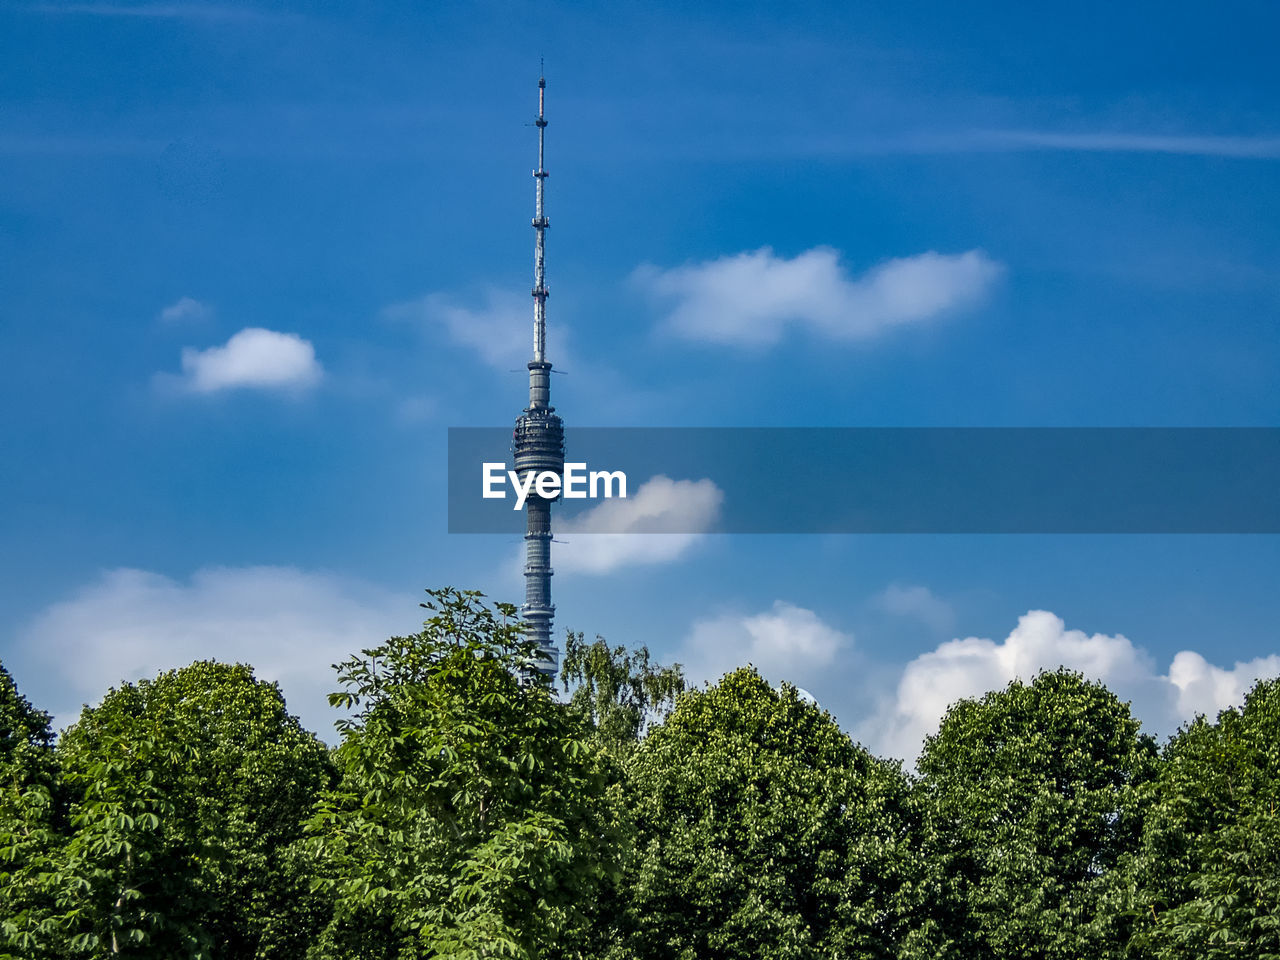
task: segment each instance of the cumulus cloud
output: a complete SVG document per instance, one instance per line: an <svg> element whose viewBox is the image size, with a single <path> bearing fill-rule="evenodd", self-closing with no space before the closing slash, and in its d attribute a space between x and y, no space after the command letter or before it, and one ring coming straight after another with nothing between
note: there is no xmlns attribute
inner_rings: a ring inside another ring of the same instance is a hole
<svg viewBox="0 0 1280 960"><path fill-rule="evenodd" d="M752 663L772 682L788 681L808 691L861 742L878 755L915 762L926 736L934 733L950 704L1003 689L1014 678L1027 683L1042 671L1066 667L1104 684L1130 706L1145 731L1164 737L1200 713L1214 718L1221 709L1242 704L1246 692L1259 680L1280 676L1280 654L1262 657L1226 668L1213 665L1195 651L1179 651L1163 674L1151 654L1123 635L1091 634L1067 628L1062 619L1047 610L1029 610L1004 640L970 637L949 640L903 665L869 659L855 644L853 636L829 624L813 611L779 600L764 612L719 615L696 621L674 655L693 682L716 681L728 671ZM901 602L916 610L923 595L914 588L890 589L874 599L876 605Z"/></svg>
<svg viewBox="0 0 1280 960"><path fill-rule="evenodd" d="M76 719L81 704L97 702L109 687L202 659L250 663L260 679L280 682L291 711L299 715L307 727L332 742L335 713L327 704L326 694L335 689L332 663L391 636L421 629L417 597L405 597L333 575L285 567L203 568L185 582L138 569L112 569L62 602L52 605L19 632L14 654L5 658L30 698L55 714L59 727Z"/></svg>
<svg viewBox="0 0 1280 960"><path fill-rule="evenodd" d="M684 665L687 676L695 682L715 682L726 672L749 663L755 666L763 676L774 682L784 681L806 686L816 685L821 699L821 681L840 655L852 649L853 637L824 623L813 611L778 600L768 611L747 615L728 614L696 622L675 659Z"/></svg>
<svg viewBox="0 0 1280 960"><path fill-rule="evenodd" d="M627 498L601 500L592 508L559 523L557 533L566 539L557 545L555 567L560 571L603 575L624 567L672 562L686 555L717 522L724 494L711 479L677 480L659 474L646 482L637 490L628 492Z"/></svg>
<svg viewBox="0 0 1280 960"><path fill-rule="evenodd" d="M633 278L656 300L669 306L662 327L670 333L686 339L758 348L777 343L791 327L828 339L843 341L866 339L897 327L914 324L981 303L1005 268L979 249L952 256L933 252L887 261L857 277L849 277L834 249L819 246L788 260L765 248L666 270L647 265L637 269Z"/></svg>
<svg viewBox="0 0 1280 960"><path fill-rule="evenodd" d="M918 585L892 584L873 599L873 605L887 613L920 621L936 632L945 632L952 628L955 618L954 612L949 603L933 594L927 587Z"/></svg>
<svg viewBox="0 0 1280 960"><path fill-rule="evenodd" d="M392 305L384 309L383 315L391 320L406 321L429 330L443 331L453 343L474 351L485 363L499 370L523 369L532 353L532 299L527 295L522 297L507 291L491 289L485 292L479 307L466 306L443 294L432 293L415 300ZM558 365L565 362L566 353L563 348L565 333L563 325L556 323L556 355Z"/></svg>
<svg viewBox="0 0 1280 960"><path fill-rule="evenodd" d="M914 760L926 735L934 733L948 706L959 699L979 697L989 691L1001 689L1014 679L1029 681L1039 672L1065 666L1105 685L1123 699L1131 702L1133 711L1148 732L1168 734L1200 712L1213 717L1220 710L1242 702L1245 691L1259 678L1280 675L1280 657L1272 656L1234 665L1230 671L1211 665L1199 654L1188 650L1176 654L1167 673L1160 674L1151 654L1122 635L1090 634L1068 629L1061 618L1045 610L1033 610L1021 617L1012 632L1002 641L973 637L949 640L905 665L895 689L870 716L863 716L854 725L859 736L883 754Z"/></svg>
<svg viewBox="0 0 1280 960"><path fill-rule="evenodd" d="M159 315L161 321L167 323L184 323L201 321L212 317L214 312L212 306L190 297L185 296L162 309Z"/></svg>
<svg viewBox="0 0 1280 960"><path fill-rule="evenodd" d="M1181 651L1174 657L1166 677L1176 692L1176 713L1184 720L1201 713L1211 717L1227 706L1242 704L1245 694L1258 680L1280 676L1280 656L1274 655L1237 663L1229 670L1210 664L1199 653L1192 651Z"/></svg>
<svg viewBox="0 0 1280 960"><path fill-rule="evenodd" d="M1032 611L1021 617L1012 633L1001 642L975 637L951 640L906 664L890 707L867 725L868 739L893 756L915 757L925 736L936 731L939 721L951 703L1001 688L1015 678L1029 680L1042 669L1053 669L1061 665L1080 671L1092 679L1102 679L1115 689L1119 685L1130 687L1154 676L1151 659L1123 636L1087 635L1077 630L1066 630L1063 621L1048 611Z"/></svg>
<svg viewBox="0 0 1280 960"><path fill-rule="evenodd" d="M193 393L208 393L241 388L276 389L301 389L313 386L323 377L323 370L316 357L313 345L296 334L282 333L261 328L245 328L234 335L223 345L202 350L184 348L181 359L184 387Z"/></svg>

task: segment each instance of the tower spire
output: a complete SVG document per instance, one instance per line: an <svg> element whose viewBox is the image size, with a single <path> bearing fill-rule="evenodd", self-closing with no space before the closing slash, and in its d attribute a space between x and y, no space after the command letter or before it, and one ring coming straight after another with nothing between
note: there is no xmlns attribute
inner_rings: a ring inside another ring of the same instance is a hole
<svg viewBox="0 0 1280 960"><path fill-rule="evenodd" d="M533 359L529 362L529 405L517 419L513 439L515 468L523 483L528 472L563 474L564 456L563 423L550 404L549 387L552 365L546 358L546 303L548 296L545 274L545 237L549 224L545 209L545 131L548 124L545 114L545 76L539 76L538 116L535 121L538 131L538 167L533 172L536 187L533 226L535 231ZM550 638L555 607L551 603L551 504L559 497L543 498L533 491L526 501L527 520L525 577L526 595L521 611L526 634L536 642L539 658L536 669L553 678L558 670L558 650Z"/></svg>
<svg viewBox="0 0 1280 960"><path fill-rule="evenodd" d="M548 122L545 117L545 77L539 77L539 111L535 123L538 129L538 166L533 174L536 184L535 216L532 222L536 232L535 251L535 270L533 294L534 300L534 332L533 361L540 362L545 361L545 308L548 295L545 284L545 234L549 221L545 214L545 182L548 174L545 168L545 132ZM531 395L531 405L535 401Z"/></svg>

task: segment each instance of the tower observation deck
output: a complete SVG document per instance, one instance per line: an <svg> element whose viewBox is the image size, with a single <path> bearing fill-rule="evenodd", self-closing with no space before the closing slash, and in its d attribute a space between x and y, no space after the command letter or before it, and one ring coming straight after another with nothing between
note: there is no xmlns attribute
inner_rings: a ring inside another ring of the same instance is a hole
<svg viewBox="0 0 1280 960"><path fill-rule="evenodd" d="M527 365L529 372L529 405L516 420L513 441L514 467L523 483L528 472L552 472L562 476L564 463L564 424L550 404L550 376L552 365L546 358L546 302L549 296L545 280L545 238L549 223L545 210L545 183L548 175L544 162L545 130L545 78L540 76L538 114L535 124L538 129L538 167L533 172L536 188L535 215L531 223L535 231L533 356ZM551 505L558 496L550 499L540 497L532 489L525 505L527 517L525 576L525 601L520 611L527 635L536 642L539 658L536 669L553 679L558 670L559 652L551 637L555 609L551 601Z"/></svg>

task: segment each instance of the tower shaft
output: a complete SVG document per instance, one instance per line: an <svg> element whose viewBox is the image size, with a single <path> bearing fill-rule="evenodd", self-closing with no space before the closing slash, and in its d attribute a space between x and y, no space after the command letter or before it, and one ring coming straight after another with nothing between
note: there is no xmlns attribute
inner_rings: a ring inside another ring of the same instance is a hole
<svg viewBox="0 0 1280 960"><path fill-rule="evenodd" d="M523 482L527 473L552 472L562 476L564 461L564 440L563 423L550 404L550 373L553 365L546 359L546 303L548 296L545 279L545 236L549 223L545 210L545 182L548 174L545 168L545 78L539 78L539 114L535 122L538 129L538 167L533 173L536 185L534 227L535 231L533 359L529 363L529 405L517 420L513 440L515 468ZM558 670L558 650L551 638L555 607L551 602L551 505L555 498L545 499L532 490L526 502L527 519L525 577L525 602L520 610L526 633L536 643L539 656L538 670L553 678Z"/></svg>

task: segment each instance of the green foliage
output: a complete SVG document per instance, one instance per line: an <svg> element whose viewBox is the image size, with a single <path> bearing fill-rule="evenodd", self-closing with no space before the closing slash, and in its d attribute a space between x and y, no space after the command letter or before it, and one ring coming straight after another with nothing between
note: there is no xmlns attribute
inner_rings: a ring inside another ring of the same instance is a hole
<svg viewBox="0 0 1280 960"><path fill-rule="evenodd" d="M54 920L70 954L204 958L295 957L309 939L308 906L288 853L318 792L331 781L327 749L288 714L277 686L256 681L248 666L202 662L110 691L98 707L87 708L57 744L73 830L46 879L58 902Z"/></svg>
<svg viewBox="0 0 1280 960"><path fill-rule="evenodd" d="M1134 952L1163 960L1280 957L1280 781L1280 679L1256 684L1241 709L1223 710L1215 725L1201 717L1180 731L1166 749L1158 780L1152 785L1141 853L1132 867L1135 905L1143 921Z"/></svg>
<svg viewBox="0 0 1280 960"><path fill-rule="evenodd" d="M51 933L47 921L51 904L40 880L59 841L57 817L57 772L49 715L32 707L5 668L0 663L0 960L21 957L28 960L49 955Z"/></svg>
<svg viewBox="0 0 1280 960"><path fill-rule="evenodd" d="M390 640L338 664L341 746L332 754L288 714L277 687L256 681L248 667L204 662L110 691L54 744L48 715L32 707L0 664L0 960L68 960L76 956L219 960L415 960L428 957L593 960L901 959L1280 960L1280 679L1257 684L1241 707L1186 725L1159 755L1125 705L1103 687L1062 669L952 707L923 750L915 780L851 742L828 715L786 684L776 691L752 669L737 670L709 689L686 691L680 668L655 665L648 654L568 635L562 673L567 703L529 666L536 654L508 604L487 605L477 592L433 591L422 633Z"/></svg>
<svg viewBox="0 0 1280 960"><path fill-rule="evenodd" d="M896 894L903 875L906 783L898 767L878 760L849 740L827 713L801 698L792 685L776 691L752 669L741 669L707 690L683 693L668 721L653 729L628 761L626 795L635 820L635 855L627 872L618 956L712 960L730 958L889 957L901 925Z"/></svg>
<svg viewBox="0 0 1280 960"><path fill-rule="evenodd" d="M568 632L560 675L572 710L589 720L599 742L617 755L625 755L640 741L653 717L667 714L686 686L679 663L668 667L652 664L647 646L631 653L623 646L610 647L602 637L587 645L582 633Z"/></svg>
<svg viewBox="0 0 1280 960"><path fill-rule="evenodd" d="M620 762L630 755L653 723L665 719L685 685L680 665L664 666L653 664L647 646L629 652L624 646L611 647L600 637L588 645L581 633L567 633L560 677L569 696L569 709L589 723L593 740L611 758ZM558 948L564 958L592 958L605 955L621 936L619 920L624 910L617 885L606 882L595 899L582 905L582 918L563 934ZM616 864L622 865L632 856L634 827L627 799L618 782L608 793L608 807Z"/></svg>
<svg viewBox="0 0 1280 960"><path fill-rule="evenodd" d="M1104 688L1066 670L1040 674L1029 685L1014 681L1004 690L952 705L935 736L929 737L917 766L922 776L915 794L922 818L922 846L929 885L937 891L913 955L976 958L1096 958L1116 955L1124 942L1098 918L1109 889L1108 873L1136 846L1141 817L1136 787L1153 775L1156 747L1140 734L1127 706Z"/></svg>
<svg viewBox="0 0 1280 960"><path fill-rule="evenodd" d="M613 868L605 794L608 770L581 719L553 698L546 680L523 670L535 649L523 636L512 605L487 606L476 592L430 591L432 615L419 635L392 639L336 666L343 689L330 702L354 710L336 755L342 774L341 786L326 796L310 826L318 866L315 886L333 899L334 916L312 955L322 957L528 957L553 955L558 934L579 920L578 914Z"/></svg>

